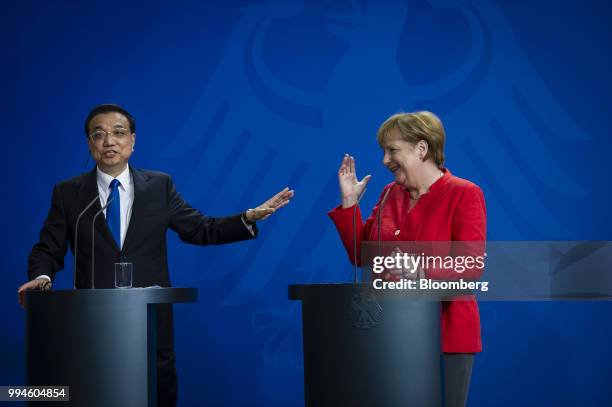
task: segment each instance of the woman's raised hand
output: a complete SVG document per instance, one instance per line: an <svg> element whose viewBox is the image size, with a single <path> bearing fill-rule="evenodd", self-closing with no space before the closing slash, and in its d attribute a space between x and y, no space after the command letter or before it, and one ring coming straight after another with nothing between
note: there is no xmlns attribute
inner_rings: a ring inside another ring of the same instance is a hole
<svg viewBox="0 0 612 407"><path fill-rule="evenodd" d="M347 208L357 204L365 190L367 184L371 178L371 175L366 175L360 182L356 176L355 161L354 157L345 154L338 172L338 177L342 201L342 207Z"/></svg>

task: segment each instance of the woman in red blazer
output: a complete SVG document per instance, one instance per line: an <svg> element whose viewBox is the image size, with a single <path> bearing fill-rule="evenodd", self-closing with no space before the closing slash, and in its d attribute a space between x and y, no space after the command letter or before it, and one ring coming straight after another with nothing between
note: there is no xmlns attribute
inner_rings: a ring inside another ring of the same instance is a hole
<svg viewBox="0 0 612 407"><path fill-rule="evenodd" d="M353 263L353 213L356 208L356 232L358 249L361 241L378 241L378 212L384 199L383 209L380 215L380 240L387 241L459 241L485 242L486 237L486 214L483 193L478 186L466 180L454 176L444 166L444 153L445 133L441 121L432 112L421 112L396 114L387 119L378 130L377 139L384 153L383 163L393 174L396 180L385 187L377 204L364 224L358 207L354 208L371 177L367 175L360 182L356 175L354 157L344 155L338 174L342 200L342 204L328 213L335 224L349 256ZM464 406L467 399L474 355L482 350L478 307L474 297L470 296L457 301L442 302L441 331L445 365L445 397L447 406ZM479 277L480 270L470 269L454 277L467 279Z"/></svg>

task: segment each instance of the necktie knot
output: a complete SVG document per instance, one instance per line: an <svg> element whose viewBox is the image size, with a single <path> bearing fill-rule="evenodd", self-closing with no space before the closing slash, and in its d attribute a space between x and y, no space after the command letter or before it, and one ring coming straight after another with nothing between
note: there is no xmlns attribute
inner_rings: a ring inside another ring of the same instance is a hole
<svg viewBox="0 0 612 407"><path fill-rule="evenodd" d="M113 179L110 183L109 188L112 190L114 190L118 188L121 184L119 180L117 179Z"/></svg>

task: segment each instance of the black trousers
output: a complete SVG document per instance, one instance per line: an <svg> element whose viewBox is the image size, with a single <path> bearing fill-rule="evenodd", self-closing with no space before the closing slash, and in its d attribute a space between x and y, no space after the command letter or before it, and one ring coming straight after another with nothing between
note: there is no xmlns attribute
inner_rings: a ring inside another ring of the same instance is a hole
<svg viewBox="0 0 612 407"><path fill-rule="evenodd" d="M159 407L175 407L177 403L178 385L177 374L175 360L173 326L173 312L171 304L159 304L156 306L157 312L157 400Z"/></svg>
<svg viewBox="0 0 612 407"><path fill-rule="evenodd" d="M444 395L446 407L463 407L466 405L468 396L474 359L474 354L470 353L444 353Z"/></svg>
<svg viewBox="0 0 612 407"><path fill-rule="evenodd" d="M159 407L175 407L177 403L178 383L175 362L175 354L173 349L157 349L157 399Z"/></svg>

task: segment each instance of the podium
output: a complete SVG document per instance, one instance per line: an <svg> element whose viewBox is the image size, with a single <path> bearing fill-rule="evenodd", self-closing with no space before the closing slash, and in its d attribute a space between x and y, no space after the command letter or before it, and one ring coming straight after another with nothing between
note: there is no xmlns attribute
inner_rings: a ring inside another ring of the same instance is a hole
<svg viewBox="0 0 612 407"><path fill-rule="evenodd" d="M406 290L374 290L370 284L313 284L313 285L289 285L289 300L302 300L304 370L305 406L395 407L400 406L442 407L442 357L440 341L440 305L438 301L419 298L417 293Z"/></svg>
<svg viewBox="0 0 612 407"><path fill-rule="evenodd" d="M129 289L112 289L41 291L30 291L25 293L26 323L26 386L69 386L69 402L51 402L55 406L156 406L156 304L197 301L197 288L133 288ZM32 406L41 404L33 401Z"/></svg>

